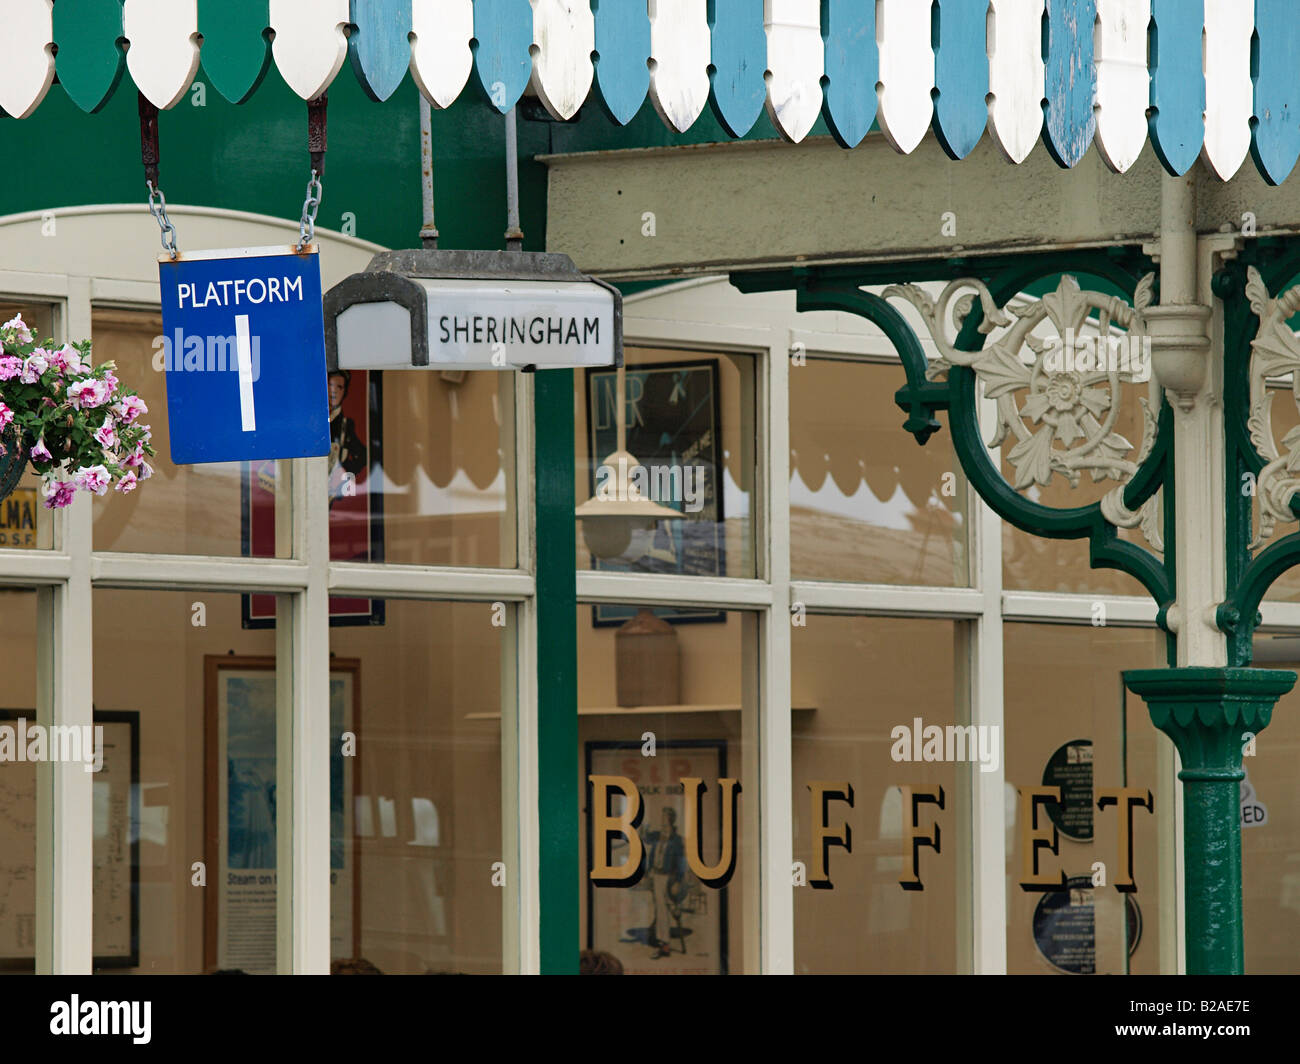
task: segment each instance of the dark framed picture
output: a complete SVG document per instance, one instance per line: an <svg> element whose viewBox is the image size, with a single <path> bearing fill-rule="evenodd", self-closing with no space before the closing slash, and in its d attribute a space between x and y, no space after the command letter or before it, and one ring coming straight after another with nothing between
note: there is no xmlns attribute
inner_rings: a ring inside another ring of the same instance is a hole
<svg viewBox="0 0 1300 1064"><path fill-rule="evenodd" d="M329 461L329 535L331 560L383 561L384 555L382 391L382 374L365 371L336 370L329 374L331 451ZM245 557L276 557L276 462L272 460L243 463L242 486L242 552ZM330 597L330 624L335 626L378 625L384 624L384 601L375 599ZM242 617L244 628L271 628L275 626L275 595L243 594Z"/></svg>
<svg viewBox="0 0 1300 1064"><path fill-rule="evenodd" d="M638 831L643 845L645 873L633 887L595 886L591 880L593 846L590 786L585 792L587 914L586 949L610 953L622 962L625 974L728 974L727 889L708 888L689 870L680 836L684 822L682 777L700 777L708 787L702 798L702 818L713 841L721 838L722 810L719 780L726 775L726 741L709 740L659 740L656 758L643 757L639 741L588 741L585 745L585 780L593 774L625 776L637 784L644 810ZM612 847L611 861L616 864L625 859L627 843L619 839ZM621 795L612 795L611 802L621 802ZM616 816L624 811L616 808L608 811Z"/></svg>
<svg viewBox="0 0 1300 1064"><path fill-rule="evenodd" d="M67 758L72 746L92 774L93 802L93 966L96 970L136 968L140 962L140 852L139 712L135 711L95 711L91 733L60 734L61 757ZM30 760L0 764L0 893L0 971L34 971L37 902L34 839L36 816L36 763ZM0 709L0 740L21 743L26 750L37 723L35 710ZM42 728L49 743L55 742L53 731Z"/></svg>
<svg viewBox="0 0 1300 1064"><path fill-rule="evenodd" d="M208 969L238 969L253 975L276 972L277 846L276 674L274 657L226 655L205 657L205 858L209 876L205 900L205 964ZM343 732L359 733L360 660L330 659L330 819L331 955L356 956L360 942L358 867L353 848L355 798L361 776L356 756L344 756Z"/></svg>
<svg viewBox="0 0 1300 1064"><path fill-rule="evenodd" d="M635 561L593 559L593 568L608 571L713 576L725 575L725 535L722 482L721 415L718 360L705 359L665 363L653 363L625 369L627 448L647 472L647 495L660 504L681 511L682 519L660 521ZM616 407L617 373L615 369L587 368L586 379L590 492L596 494L599 464L617 449ZM725 622L725 610L655 607L655 615L671 623ZM600 604L593 606L593 625L599 627L620 625L635 615L635 607Z"/></svg>

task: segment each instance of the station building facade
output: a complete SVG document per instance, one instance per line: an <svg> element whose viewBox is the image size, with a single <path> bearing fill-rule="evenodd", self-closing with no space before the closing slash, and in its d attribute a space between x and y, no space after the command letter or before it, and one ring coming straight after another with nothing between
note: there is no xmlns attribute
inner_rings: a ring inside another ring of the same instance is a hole
<svg viewBox="0 0 1300 1064"><path fill-rule="evenodd" d="M0 764L0 964L17 972L197 973L219 969L314 972L361 957L385 973L576 972L581 950L611 955L627 973L1178 973L1184 964L1182 841L1177 756L1120 675L1168 660L1154 602L1130 575L1091 567L1086 541L1037 539L1001 521L967 483L946 428L918 448L893 397L908 382L893 341L861 315L800 307L795 291L760 278L860 263L869 291L909 278L934 295L960 269L1041 260L1040 273L1014 297L1026 308L1074 275L1085 288L1116 290L1104 261L1151 266L1160 208L1153 160L1119 177L1086 162L1049 186L1046 159L1011 169L982 148L959 169L938 168L937 149L895 158L878 140L844 154L820 130L798 147L779 142L766 120L735 144L705 115L687 136L667 133L650 110L620 129L594 111L563 126L522 105L519 126L524 247L559 251L623 289L628 446L682 516L637 529L621 554L596 556L574 511L596 492L619 401L612 371L355 373L331 379L331 459L182 467L169 462L155 227L144 209L133 93L119 92L98 116L51 97L34 118L7 125L15 156L42 161L6 175L0 216L0 312L59 340L88 339L146 399L159 451L155 476L136 493L45 512L32 476L3 505L1 723L102 725L104 767L13 760ZM300 100L271 82L238 110L213 93L164 116L162 175L183 249L292 243L305 156ZM420 228L419 107L410 81L382 108L342 78L331 91L331 141L318 234L326 287L362 269L379 250L417 245ZM1300 694L1287 695L1247 758L1242 813L1246 971L1294 972L1300 937ZM442 248L500 248L505 224L505 153L500 116L467 97L433 121L435 209ZM1289 194L1244 175L1203 200L1206 235L1253 212L1284 241ZM1287 668L1300 661L1300 581L1282 579L1264 602L1254 659ZM1147 792L1146 802L1097 806L1104 790ZM1113 431L1140 440L1140 407ZM640 877L592 876L639 859ZM1072 496L1055 484L1034 491L1056 506ZM1024 889L1035 876L1063 880L1066 890ZM1158 549L1158 529L1124 532ZM1062 788L1050 811L1031 791ZM638 805L632 832L608 831ZM991 451L1011 471L1010 442Z"/></svg>

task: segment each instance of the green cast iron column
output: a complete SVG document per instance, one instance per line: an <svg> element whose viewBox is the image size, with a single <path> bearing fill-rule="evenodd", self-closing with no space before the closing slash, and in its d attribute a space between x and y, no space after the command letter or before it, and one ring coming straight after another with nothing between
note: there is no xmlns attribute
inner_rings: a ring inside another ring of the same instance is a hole
<svg viewBox="0 0 1300 1064"><path fill-rule="evenodd" d="M1127 687L1146 701L1154 725L1173 739L1184 765L1178 776L1184 783L1184 818L1186 969L1188 974L1243 974L1242 878L1239 782L1243 779L1242 754L1245 733L1257 734L1269 723L1276 700L1291 690L1297 679L1295 672L1253 668L1185 667L1128 671L1123 675Z"/></svg>

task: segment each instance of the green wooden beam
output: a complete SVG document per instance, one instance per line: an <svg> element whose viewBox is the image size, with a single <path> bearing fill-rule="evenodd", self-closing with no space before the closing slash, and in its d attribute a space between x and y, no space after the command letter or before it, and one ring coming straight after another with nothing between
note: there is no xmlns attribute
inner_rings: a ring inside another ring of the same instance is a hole
<svg viewBox="0 0 1300 1064"><path fill-rule="evenodd" d="M543 974L578 974L580 892L579 831L576 610L576 539L574 461L574 379L572 370L548 370L535 373L536 592L538 640L538 800L540 840L540 961Z"/></svg>

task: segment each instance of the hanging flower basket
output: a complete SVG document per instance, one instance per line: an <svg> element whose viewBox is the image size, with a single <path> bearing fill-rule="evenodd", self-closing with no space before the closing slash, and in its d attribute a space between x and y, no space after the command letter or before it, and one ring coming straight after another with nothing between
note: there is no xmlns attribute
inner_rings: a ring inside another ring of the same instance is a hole
<svg viewBox="0 0 1300 1064"><path fill-rule="evenodd" d="M0 500L12 493L29 464L43 479L44 508L53 509L69 505L78 489L104 495L110 487L125 494L153 473L145 458L154 456L150 428L138 420L148 409L136 393L125 388L116 376L113 361L94 367L90 360L91 342L56 347L52 340L37 344L20 315L0 326L0 478Z"/></svg>

